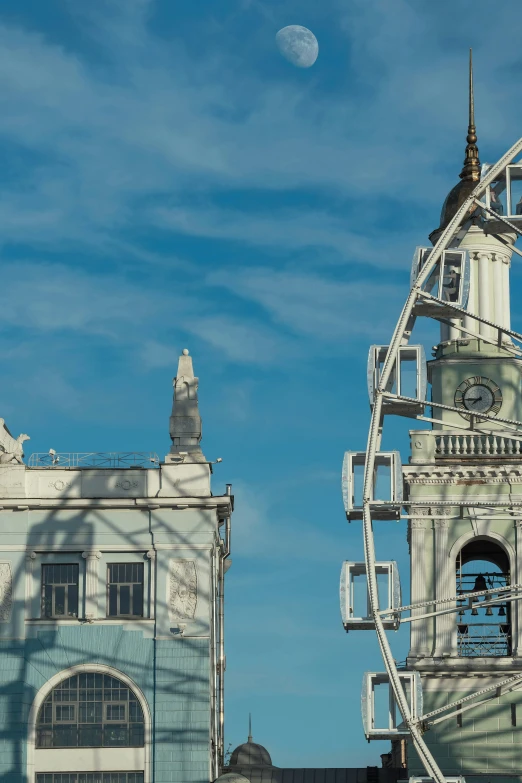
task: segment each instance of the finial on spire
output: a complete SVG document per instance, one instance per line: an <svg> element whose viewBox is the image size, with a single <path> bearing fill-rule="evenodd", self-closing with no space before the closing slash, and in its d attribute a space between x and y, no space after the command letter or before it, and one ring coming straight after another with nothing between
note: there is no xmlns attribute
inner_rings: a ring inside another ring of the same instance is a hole
<svg viewBox="0 0 522 783"><path fill-rule="evenodd" d="M248 742L252 742L253 741L252 732L252 720L251 713L249 713L249 727Z"/></svg>
<svg viewBox="0 0 522 783"><path fill-rule="evenodd" d="M166 458L166 462L204 462L205 458L202 453L200 443L202 434L201 421L198 404L198 378L194 376L192 360L189 351L185 348L179 358L177 375L173 382L174 390L174 395L172 413L170 419L170 434L172 441L170 453Z"/></svg>
<svg viewBox="0 0 522 783"><path fill-rule="evenodd" d="M460 178L464 180L476 182L480 181L480 173L481 173L474 113L474 95L473 72L472 50L470 47L469 62L469 115L466 154L463 168L460 174Z"/></svg>

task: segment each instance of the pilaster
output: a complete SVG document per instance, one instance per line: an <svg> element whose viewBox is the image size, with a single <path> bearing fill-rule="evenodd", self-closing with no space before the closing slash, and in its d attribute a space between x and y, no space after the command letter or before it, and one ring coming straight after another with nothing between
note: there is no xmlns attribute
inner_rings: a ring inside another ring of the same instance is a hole
<svg viewBox="0 0 522 783"><path fill-rule="evenodd" d="M492 253L481 250L476 253L478 260L478 284L479 312L482 318L492 321L491 303L492 291L490 269L492 258ZM489 339L493 337L491 328L485 324L481 323L479 325L481 335Z"/></svg>
<svg viewBox="0 0 522 783"><path fill-rule="evenodd" d="M149 591L149 615L150 619L155 619L156 601L156 550L150 550L145 554L150 561Z"/></svg>
<svg viewBox="0 0 522 783"><path fill-rule="evenodd" d="M429 598L428 594L425 565L426 533L431 533L431 523L427 518L431 513L429 508L418 508L411 511L419 517L411 518L409 534L411 559L411 603L424 602ZM409 657L421 658L429 655L428 626L429 620L425 618L411 623L410 646ZM413 609L411 613L412 617L424 614L428 611L426 607Z"/></svg>
<svg viewBox="0 0 522 783"><path fill-rule="evenodd" d="M510 329L509 269L512 252L511 247L517 238L514 234L506 233L498 237L485 234L479 226L471 226L459 247L468 250L470 265L470 286L467 310L506 328ZM464 327L479 333L489 339L496 339L497 335L492 328L466 316L464 320ZM503 342L510 342L509 338L504 337Z"/></svg>
<svg viewBox="0 0 522 783"><path fill-rule="evenodd" d="M511 603L512 633L512 652L514 657L522 657L522 600L518 600ZM522 584L522 520L515 521L515 544L516 548L515 563L515 573L512 578L515 584Z"/></svg>
<svg viewBox="0 0 522 783"><path fill-rule="evenodd" d="M435 576L435 592L438 600L449 598L455 594L455 578L454 567L449 556L449 522L445 517L451 513L451 509L446 507L434 507L434 516ZM436 617L435 624L436 630L435 657L445 657L456 654L455 618L453 614L447 614ZM437 608L451 608L452 603L445 603L444 606L438 604Z"/></svg>
<svg viewBox="0 0 522 783"><path fill-rule="evenodd" d="M511 263L510 254L502 255L502 276L503 298L503 304L504 320L503 324L506 328L511 329L510 306L510 269ZM511 342L511 338L505 336L504 339Z"/></svg>
<svg viewBox="0 0 522 783"><path fill-rule="evenodd" d="M33 615L32 607L33 593L33 578L34 562L36 558L36 553L32 550L31 552L27 552L25 560L25 611L26 619L32 619Z"/></svg>
<svg viewBox="0 0 522 783"><path fill-rule="evenodd" d="M86 561L85 595L84 596L85 618L90 620L98 617L99 570L99 561L101 557L101 552L97 551L87 551L82 553L82 556Z"/></svg>

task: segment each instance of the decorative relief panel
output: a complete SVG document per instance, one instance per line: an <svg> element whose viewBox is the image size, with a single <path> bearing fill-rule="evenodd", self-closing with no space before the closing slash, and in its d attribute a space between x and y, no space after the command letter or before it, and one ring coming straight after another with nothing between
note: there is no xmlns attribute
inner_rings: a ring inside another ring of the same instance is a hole
<svg viewBox="0 0 522 783"><path fill-rule="evenodd" d="M79 497L81 494L81 480L79 472L74 472L62 470L55 468L51 470L34 471L34 477L35 485L30 488L37 493L40 498L70 497ZM31 473L30 480L33 480L33 473Z"/></svg>
<svg viewBox="0 0 522 783"><path fill-rule="evenodd" d="M10 562L5 562L0 562L0 622L9 622L11 617L12 601L12 571Z"/></svg>
<svg viewBox="0 0 522 783"><path fill-rule="evenodd" d="M116 482L115 486L120 489L127 491L138 488L139 486L139 481L133 481L126 479L124 479Z"/></svg>
<svg viewBox="0 0 522 783"><path fill-rule="evenodd" d="M140 471L128 469L122 470L93 469L81 471L83 497L147 497L147 470Z"/></svg>
<svg viewBox="0 0 522 783"><path fill-rule="evenodd" d="M190 620L194 618L197 604L197 577L196 564L194 560L182 559L171 559L169 562L169 577L167 583L167 603L169 611L169 617L171 622L186 620Z"/></svg>

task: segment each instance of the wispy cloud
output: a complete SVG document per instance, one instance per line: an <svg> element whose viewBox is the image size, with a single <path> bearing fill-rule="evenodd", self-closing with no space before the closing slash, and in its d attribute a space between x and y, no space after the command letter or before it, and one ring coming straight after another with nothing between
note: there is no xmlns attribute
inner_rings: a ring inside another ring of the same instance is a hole
<svg viewBox="0 0 522 783"><path fill-rule="evenodd" d="M126 275L88 272L57 264L12 263L4 265L2 275L4 303L0 311L0 326L16 327L19 334L36 335L48 333L102 337L115 343L136 345L139 349L141 360L146 368L175 365L174 347L157 339L158 324L168 324L175 312L179 331L197 336L210 345L216 347L223 356L233 361L257 364L277 363L286 345L285 356L293 355L290 342L259 321L217 314L219 304L214 302L211 296L189 296L185 290L167 290L153 279L134 281Z"/></svg>
<svg viewBox="0 0 522 783"><path fill-rule="evenodd" d="M340 216L322 208L314 210L306 207L280 210L266 214L220 208L219 206L198 208L188 206L167 208L162 207L151 210L151 221L174 232L193 236L224 240L248 246L275 249L278 253L311 248L334 250L339 260L347 264L356 263L388 268L404 268L416 238L408 233L397 236L391 229L389 237L359 234L350 229L346 216Z"/></svg>
<svg viewBox="0 0 522 783"><path fill-rule="evenodd" d="M242 271L218 271L209 275L208 280L210 284L224 287L238 295L262 305L277 324L287 326L292 332L321 341L346 341L362 335L370 340L385 334L393 324L392 317L407 289L396 285L362 280L344 283L315 274L307 275L270 269L251 269Z"/></svg>
<svg viewBox="0 0 522 783"><path fill-rule="evenodd" d="M339 546L339 536L332 535L320 527L310 525L307 521L291 515L284 517L275 513L277 503L276 494L272 491L271 499L267 499L267 494L258 487L240 480L233 483L235 499L241 511L234 523L234 551L242 558L256 557L269 541L276 543L271 549L271 560L285 562L289 557L305 563L330 563L336 566L340 563ZM324 482L329 484L329 478ZM317 483L321 481L319 476Z"/></svg>
<svg viewBox="0 0 522 783"><path fill-rule="evenodd" d="M446 187L439 164L456 141L449 128L464 127L463 106L465 75L462 88L454 81L455 63L434 46L432 62L422 59L425 14L402 1L400 14L380 2L378 15L359 2L338 14L354 52L364 58L367 74L379 74L368 93L355 88L339 94L321 90L320 82L298 87L289 76L273 80L254 68L240 70L231 53L210 38L207 54L194 52L179 40L165 42L146 25L155 4L148 2L108 3L76 15L105 59L105 68L86 54L55 44L42 35L10 25L0 26L0 87L10 109L0 117L0 132L6 143L29 154L25 165L19 157L0 203L2 241L56 242L79 237L86 244L148 223L151 214L143 202L204 192L218 196L228 189L291 190L303 188L341 200L360 215L361 227L372 225L381 198L401 209L413 208L420 193L424 200L439 199L437 189ZM196 215L183 206L161 214L179 231L265 245L279 243L286 246L325 245L344 251L353 241L367 260L378 261L363 230L357 235L328 204L300 215L288 208L277 221L259 215L247 225L244 205L233 212L202 210ZM505 45L494 60L497 71L515 61ZM267 22L265 46L272 45L271 25ZM483 83L490 79L491 57ZM412 52L421 60L411 67ZM116 46L121 60L113 58Z"/></svg>

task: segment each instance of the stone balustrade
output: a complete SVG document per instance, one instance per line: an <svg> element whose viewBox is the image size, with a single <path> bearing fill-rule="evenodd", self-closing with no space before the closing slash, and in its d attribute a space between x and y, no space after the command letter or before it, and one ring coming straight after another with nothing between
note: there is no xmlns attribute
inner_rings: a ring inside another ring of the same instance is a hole
<svg viewBox="0 0 522 783"><path fill-rule="evenodd" d="M522 460L522 432L518 438L511 433L501 433L487 434L457 430L451 431L411 431L412 463L433 462L440 459L461 459L483 457Z"/></svg>

